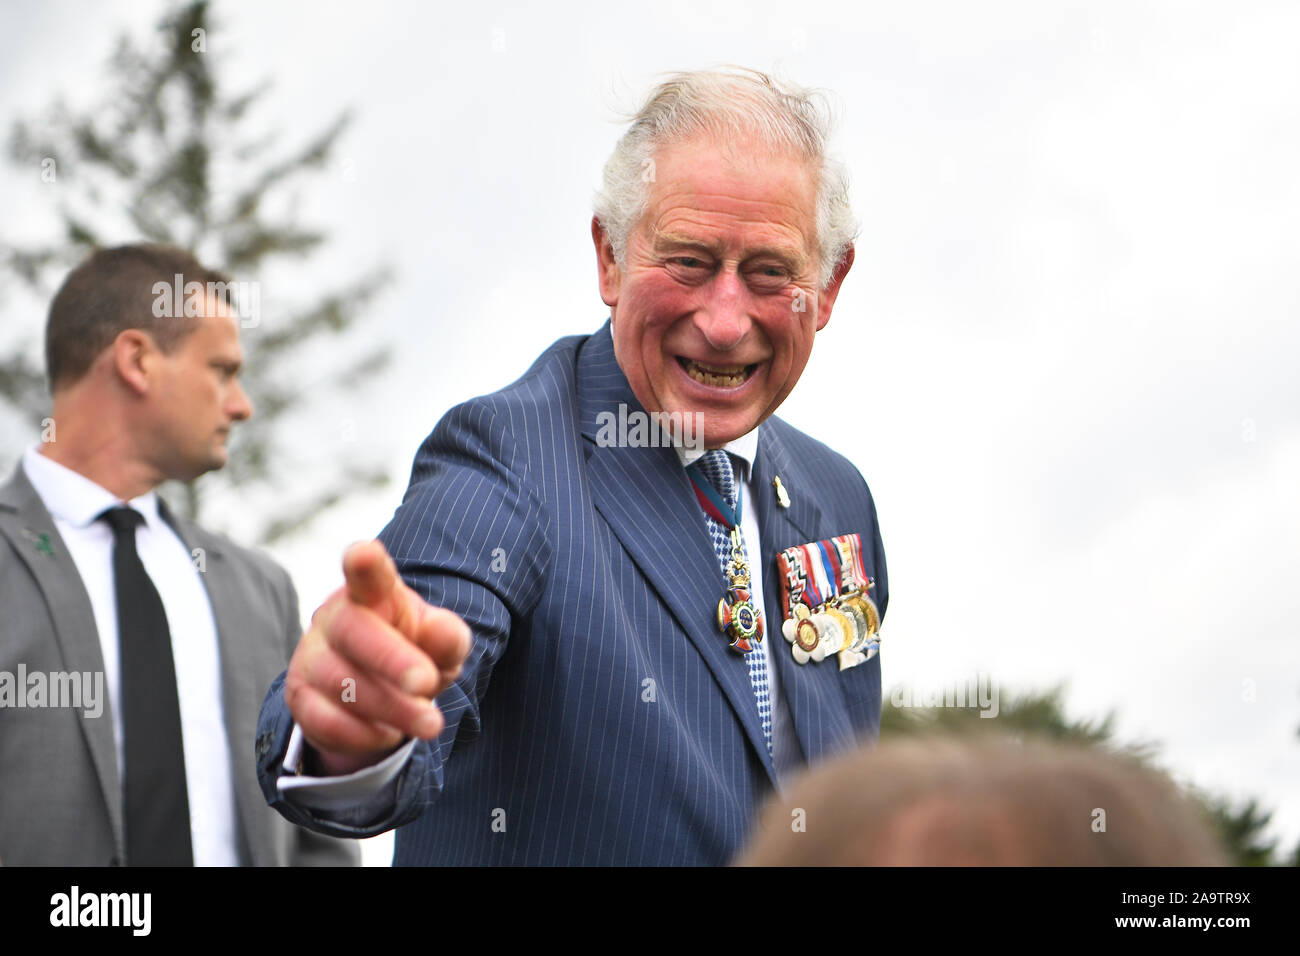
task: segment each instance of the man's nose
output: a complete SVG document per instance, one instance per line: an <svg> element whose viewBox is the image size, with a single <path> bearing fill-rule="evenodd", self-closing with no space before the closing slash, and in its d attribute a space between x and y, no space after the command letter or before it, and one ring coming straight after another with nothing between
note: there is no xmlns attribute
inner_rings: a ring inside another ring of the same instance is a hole
<svg viewBox="0 0 1300 956"><path fill-rule="evenodd" d="M240 421L249 419L253 413L253 404L237 380L233 386L233 391L230 397L231 400L228 409L231 419Z"/></svg>
<svg viewBox="0 0 1300 956"><path fill-rule="evenodd" d="M705 300L695 314L695 324L711 347L720 352L728 351L736 347L748 333L752 324L749 312L750 294L743 280L731 265L720 270L705 287Z"/></svg>

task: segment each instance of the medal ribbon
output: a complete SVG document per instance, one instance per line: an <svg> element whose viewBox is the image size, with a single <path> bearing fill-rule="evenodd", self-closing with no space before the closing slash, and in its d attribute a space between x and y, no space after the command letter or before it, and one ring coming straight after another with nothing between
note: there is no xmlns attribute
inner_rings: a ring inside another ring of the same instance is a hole
<svg viewBox="0 0 1300 956"><path fill-rule="evenodd" d="M866 575L863 560L860 535L855 533L849 536L849 540L853 561L854 574L860 588L864 592L872 586L870 578Z"/></svg>
<svg viewBox="0 0 1300 956"><path fill-rule="evenodd" d="M790 548L783 552L780 561L781 570L787 585L786 589L784 613L786 617L791 617L794 605L801 602L805 588L802 568L797 549Z"/></svg>
<svg viewBox="0 0 1300 956"><path fill-rule="evenodd" d="M828 603L838 594L838 582L833 573L833 569L829 563L822 541L808 545L818 573L818 584L823 596L823 601Z"/></svg>
<svg viewBox="0 0 1300 956"><path fill-rule="evenodd" d="M810 605L814 608L820 607L830 596L824 580L824 571L819 556L813 556L812 549L815 545L806 544L798 546L803 555L806 578L806 588L810 601Z"/></svg>
<svg viewBox="0 0 1300 956"><path fill-rule="evenodd" d="M856 535L845 535L834 540L841 564L842 580L842 587L844 593L862 590L863 583L858 576L858 569L856 539Z"/></svg>
<svg viewBox="0 0 1300 956"><path fill-rule="evenodd" d="M744 482L736 479L736 504L734 509L723 499L717 490L698 467L698 464L692 464L686 470L700 504L707 514L729 530L739 525L742 506Z"/></svg>
<svg viewBox="0 0 1300 956"><path fill-rule="evenodd" d="M823 556L823 560L827 568L829 581L835 589L837 594L844 592L840 559L838 549L834 544L833 540L824 540L817 543Z"/></svg>

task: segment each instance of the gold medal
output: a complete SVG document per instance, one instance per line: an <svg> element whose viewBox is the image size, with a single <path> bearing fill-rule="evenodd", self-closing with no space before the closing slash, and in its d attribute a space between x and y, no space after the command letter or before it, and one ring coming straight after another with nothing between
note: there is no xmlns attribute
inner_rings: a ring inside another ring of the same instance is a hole
<svg viewBox="0 0 1300 956"><path fill-rule="evenodd" d="M812 620L810 612L806 605L800 604L795 607L795 634L794 641L797 646L805 652L810 653L816 648L820 640L819 634L815 625Z"/></svg>
<svg viewBox="0 0 1300 956"><path fill-rule="evenodd" d="M866 620L866 629L856 650L860 650L867 642L875 637L879 631L880 619L879 612L872 600L859 592L848 597L844 603L857 608Z"/></svg>
<svg viewBox="0 0 1300 956"><path fill-rule="evenodd" d="M792 655L795 661L800 664L805 664L811 659L812 653L817 647L820 641L820 635L813 621L808 607L801 603L794 605L793 616L782 623L782 634L791 645Z"/></svg>
<svg viewBox="0 0 1300 956"><path fill-rule="evenodd" d="M823 613L837 621L842 637L839 646L829 647L827 654L837 653L849 647L856 638L856 627L851 617L838 608L829 605Z"/></svg>
<svg viewBox="0 0 1300 956"><path fill-rule="evenodd" d="M869 625L865 614L855 603L846 599L841 603L840 608L844 613L848 614L854 623L854 639L849 646L851 650L858 650L865 642L869 634Z"/></svg>

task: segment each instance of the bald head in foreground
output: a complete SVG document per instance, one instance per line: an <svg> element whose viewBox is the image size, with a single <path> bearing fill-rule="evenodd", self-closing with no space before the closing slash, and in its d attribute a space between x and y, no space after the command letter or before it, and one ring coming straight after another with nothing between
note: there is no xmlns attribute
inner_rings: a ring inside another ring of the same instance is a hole
<svg viewBox="0 0 1300 956"><path fill-rule="evenodd" d="M1131 759L1088 748L1003 738L975 741L917 737L859 751L813 770L767 808L738 866L976 865L981 866L1224 866L1226 858L1207 820L1168 778Z"/></svg>

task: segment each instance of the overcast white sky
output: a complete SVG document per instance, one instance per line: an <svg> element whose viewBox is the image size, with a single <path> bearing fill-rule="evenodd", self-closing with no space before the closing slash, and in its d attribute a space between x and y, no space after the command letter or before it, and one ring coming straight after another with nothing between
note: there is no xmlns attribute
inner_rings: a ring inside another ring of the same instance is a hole
<svg viewBox="0 0 1300 956"><path fill-rule="evenodd" d="M852 168L861 230L856 263L804 377L781 415L850 456L876 496L889 560L892 599L884 632L884 683L936 688L984 671L1013 691L1067 682L1069 711L1083 717L1117 709L1121 737L1156 740L1178 778L1230 794L1261 795L1288 847L1300 839L1300 548L1300 239L1300 7L1292 3L1012 2L544 4L288 3L216 2L219 21L207 43L237 87L269 75L276 84L261 116L294 144L349 105L359 114L333 165L303 197L303 212L333 233L329 251L264 291L264 304L391 259L398 279L371 312L373 334L398 346L399 360L363 402L315 401L301 440L391 464L395 482L273 551L296 577L306 614L336 585L338 554L348 541L377 534L399 500L416 446L448 406L511 382L556 337L595 330L604 320L588 232L591 193L618 132L615 110L632 105L658 72L730 62L771 69L834 92L844 113L838 150ZM58 94L74 105L97 103L105 60L122 28L146 33L159 4L62 0L0 11L0 123L37 114ZM51 189L11 168L4 176L3 240L48 233ZM844 406L844 374L860 382L860 406ZM44 318L7 309L5 325Z"/></svg>

